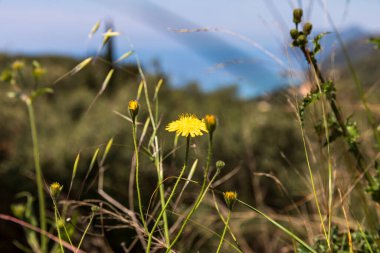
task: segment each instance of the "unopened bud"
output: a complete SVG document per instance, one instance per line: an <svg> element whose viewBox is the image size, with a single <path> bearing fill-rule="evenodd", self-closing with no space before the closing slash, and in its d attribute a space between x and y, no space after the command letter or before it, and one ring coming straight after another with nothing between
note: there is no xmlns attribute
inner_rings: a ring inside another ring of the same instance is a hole
<svg viewBox="0 0 380 253"><path fill-rule="evenodd" d="M205 125L206 123L206 128L209 133L210 134L211 134L215 131L217 124L217 120L215 116L216 115L208 114L204 117Z"/></svg>
<svg viewBox="0 0 380 253"><path fill-rule="evenodd" d="M296 29L292 29L291 28L290 33L291 38L295 40L295 38L296 40L299 34L298 30Z"/></svg>
<svg viewBox="0 0 380 253"><path fill-rule="evenodd" d="M49 188L50 188L50 192L52 197L55 198L57 198L61 191L63 187L64 186L62 186L57 182L55 182L51 184Z"/></svg>
<svg viewBox="0 0 380 253"><path fill-rule="evenodd" d="M237 198L237 194L236 192L228 191L223 193L224 199L228 208L229 208L231 211L235 203Z"/></svg>
<svg viewBox="0 0 380 253"><path fill-rule="evenodd" d="M305 45L307 41L306 36L302 34L300 35L299 35L297 39L297 43L300 45Z"/></svg>
<svg viewBox="0 0 380 253"><path fill-rule="evenodd" d="M309 35L311 33L312 29L312 24L308 22L304 24L303 29L304 34Z"/></svg>
<svg viewBox="0 0 380 253"><path fill-rule="evenodd" d="M294 9L293 12L293 21L295 24L299 24L301 22L303 13L302 9L298 8L300 9Z"/></svg>
<svg viewBox="0 0 380 253"><path fill-rule="evenodd" d="M225 167L225 162L220 160L219 159L216 163L216 168L219 170Z"/></svg>
<svg viewBox="0 0 380 253"><path fill-rule="evenodd" d="M136 100L133 100L129 101L128 107L131 117L133 121L134 122L139 110L139 105L137 101Z"/></svg>

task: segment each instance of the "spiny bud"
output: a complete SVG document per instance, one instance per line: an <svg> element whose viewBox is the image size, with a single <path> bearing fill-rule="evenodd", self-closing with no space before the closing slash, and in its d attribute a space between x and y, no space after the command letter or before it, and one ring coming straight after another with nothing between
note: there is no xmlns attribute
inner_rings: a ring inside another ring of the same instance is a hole
<svg viewBox="0 0 380 253"><path fill-rule="evenodd" d="M293 21L295 24L299 24L301 21L303 13L302 9L298 8L299 9L294 9L293 12Z"/></svg>
<svg viewBox="0 0 380 253"><path fill-rule="evenodd" d="M137 101L135 100L131 100L130 102L129 100L128 108L133 121L134 122L139 110L139 105Z"/></svg>
<svg viewBox="0 0 380 253"><path fill-rule="evenodd" d="M220 160L219 159L216 163L216 168L219 170L225 167L225 162Z"/></svg>
<svg viewBox="0 0 380 253"><path fill-rule="evenodd" d="M207 131L211 134L215 131L217 124L217 120L215 116L216 115L208 114L204 117L204 119L206 126Z"/></svg>
<svg viewBox="0 0 380 253"><path fill-rule="evenodd" d="M308 22L304 24L303 28L303 32L307 35L309 35L311 33L312 29L312 24L309 22Z"/></svg>
<svg viewBox="0 0 380 253"><path fill-rule="evenodd" d="M297 38L299 34L298 30L296 29L291 29L290 31L290 35L292 39L297 39Z"/></svg>
<svg viewBox="0 0 380 253"><path fill-rule="evenodd" d="M52 197L54 198L58 197L58 196L60 193L63 187L64 186L62 186L57 182L55 182L51 184L49 188L50 188L50 192Z"/></svg>
<svg viewBox="0 0 380 253"><path fill-rule="evenodd" d="M228 191L223 193L224 199L228 208L229 208L231 211L235 203L237 198L237 194L236 192Z"/></svg>

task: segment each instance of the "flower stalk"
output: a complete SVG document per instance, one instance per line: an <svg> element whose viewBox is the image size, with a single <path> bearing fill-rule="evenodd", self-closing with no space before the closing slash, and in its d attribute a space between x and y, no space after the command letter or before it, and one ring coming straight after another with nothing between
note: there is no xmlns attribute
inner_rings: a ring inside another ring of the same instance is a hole
<svg viewBox="0 0 380 253"><path fill-rule="evenodd" d="M38 143L38 138L34 110L32 101L28 96L24 101L26 104L28 110L28 114L30 123L32 140L33 144L33 153L35 168L36 176L36 180L38 193L39 211L40 223L40 227L42 231L47 231L47 227L46 218L45 207L46 209L45 203L43 187L43 177L42 170L40 164L39 150ZM47 237L41 232L41 252L47 252Z"/></svg>

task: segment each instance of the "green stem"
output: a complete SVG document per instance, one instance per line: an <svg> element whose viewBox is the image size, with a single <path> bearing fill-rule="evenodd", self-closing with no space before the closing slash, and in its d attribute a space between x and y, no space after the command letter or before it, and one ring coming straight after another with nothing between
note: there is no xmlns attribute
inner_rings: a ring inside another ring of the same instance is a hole
<svg viewBox="0 0 380 253"><path fill-rule="evenodd" d="M136 127L135 120L133 120L132 129L133 134L133 138L135 153L135 163L136 161L135 168L136 191L137 190L138 203L140 215L141 220L143 224L144 229L146 232L148 231L145 219L143 214L142 207L141 196L139 180L139 158L136 131Z"/></svg>
<svg viewBox="0 0 380 253"><path fill-rule="evenodd" d="M224 239L228 226L231 216L231 210L229 210L226 222L224 228L219 244L217 249L216 253L219 253L222 247Z"/></svg>
<svg viewBox="0 0 380 253"><path fill-rule="evenodd" d="M165 212L171 200L172 199L177 188L179 183L180 182L185 171L187 166L189 149L190 140L190 136L188 136L186 141L186 145L185 160L184 164L179 176L178 177L170 194L168 199L167 200L156 220L148 236L148 241L146 251L146 253L150 253L150 249L152 241L153 235L153 234L155 231L161 218Z"/></svg>
<svg viewBox="0 0 380 253"><path fill-rule="evenodd" d="M62 253L64 253L65 252L63 248L62 241L62 237L60 231L60 229L58 221L58 211L56 207L56 206L54 207L55 221L57 229L57 231L59 239L59 243Z"/></svg>
<svg viewBox="0 0 380 253"><path fill-rule="evenodd" d="M94 212L92 212L90 220L82 236L75 252L76 253L80 250L81 244L82 244L86 234L87 234L89 228L93 220L94 216Z"/></svg>
<svg viewBox="0 0 380 253"><path fill-rule="evenodd" d="M46 221L45 206L45 202L43 188L43 178L42 171L40 165L39 151L38 144L38 138L35 119L34 111L31 99L27 98L25 102L27 106L30 123L32 140L33 144L33 152L35 167L36 175L36 179L38 194L39 207L40 225L41 230L46 231ZM42 252L47 252L47 237L41 232L41 248Z"/></svg>
<svg viewBox="0 0 380 253"><path fill-rule="evenodd" d="M163 172L161 167L160 166L161 163L160 162L157 157L157 159L155 159L155 162L157 170L158 182L159 186L159 190L161 206L164 207L165 205L165 193L163 181ZM164 232L165 240L167 244L170 244L169 230L167 216L166 208L163 212L162 218L164 225Z"/></svg>
<svg viewBox="0 0 380 253"><path fill-rule="evenodd" d="M289 230L271 218L264 213L246 203L238 199L236 201L243 205L257 213L262 216L275 226L290 236L308 250L313 253L317 253L317 251L315 250L301 239Z"/></svg>
<svg viewBox="0 0 380 253"><path fill-rule="evenodd" d="M324 223L324 222L320 208L319 203L317 196L316 189L314 181L314 177L312 171L309 159L307 148L304 134L304 130L302 124L302 122L300 122L301 133L302 137L303 144L305 155L306 160L310 178L313 194L315 201L322 228L324 234L329 250L331 250L329 236L326 231L326 229Z"/></svg>
<svg viewBox="0 0 380 253"><path fill-rule="evenodd" d="M210 134L209 137L208 154L204 176L201 190L196 201L195 201L194 205L186 217L180 229L175 238L165 252L169 252L178 240L182 233L184 229L194 212L196 211L203 199L207 190L218 173L215 174L215 175L208 185L207 184L208 175L212 157L212 134Z"/></svg>

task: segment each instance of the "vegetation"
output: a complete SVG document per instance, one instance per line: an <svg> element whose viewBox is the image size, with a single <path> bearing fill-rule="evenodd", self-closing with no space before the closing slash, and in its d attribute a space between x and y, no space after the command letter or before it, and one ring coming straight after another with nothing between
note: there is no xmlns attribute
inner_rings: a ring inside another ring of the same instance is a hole
<svg viewBox="0 0 380 253"><path fill-rule="evenodd" d="M112 252L290 252L380 252L379 239L380 167L377 160L380 143L377 120L379 66L380 52L373 49L371 54L352 61L349 57L350 47L343 47L342 54L348 66L339 69L340 77L330 78L327 70L321 68L318 56L325 33L312 37L313 24L302 22L303 10L297 8L292 15L295 28L290 31L293 49L308 66L307 82L312 84L306 95L297 88L287 89L257 99L243 100L237 96L236 86L205 94L194 83L179 89L171 88L165 76L144 73L140 65L123 65L124 58L134 56L130 51L112 63L98 56L80 60L58 57L1 56L0 137L0 172L3 198L0 208L0 247L5 252ZM103 47L119 33L109 30L104 36ZM378 39L372 38L371 42L378 46ZM94 34L99 27L98 23L93 29Z"/></svg>

